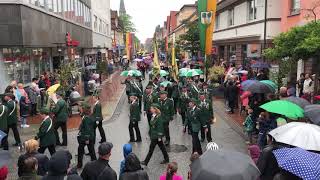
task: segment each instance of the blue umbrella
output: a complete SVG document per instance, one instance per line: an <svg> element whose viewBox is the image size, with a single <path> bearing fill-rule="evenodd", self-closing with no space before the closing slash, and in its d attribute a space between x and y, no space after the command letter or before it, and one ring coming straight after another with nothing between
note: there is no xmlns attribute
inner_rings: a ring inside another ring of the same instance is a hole
<svg viewBox="0 0 320 180"><path fill-rule="evenodd" d="M270 68L271 67L269 63L263 62L259 62L261 61L257 62L251 65L251 68L257 68L261 69L266 68Z"/></svg>
<svg viewBox="0 0 320 180"><path fill-rule="evenodd" d="M310 152L300 148L283 148L272 151L274 155L277 160L279 167L305 180L316 180L320 179L320 154Z"/></svg>
<svg viewBox="0 0 320 180"><path fill-rule="evenodd" d="M245 80L247 81L243 81L241 84L242 89L243 88L247 88L249 86L258 82L260 81L254 80Z"/></svg>

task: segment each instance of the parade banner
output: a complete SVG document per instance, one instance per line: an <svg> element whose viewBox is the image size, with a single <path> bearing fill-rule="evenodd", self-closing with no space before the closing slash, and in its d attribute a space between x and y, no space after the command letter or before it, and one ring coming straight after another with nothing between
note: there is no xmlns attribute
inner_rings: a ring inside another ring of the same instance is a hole
<svg viewBox="0 0 320 180"><path fill-rule="evenodd" d="M177 81L178 70L177 61L176 63L175 48L175 34L173 34L173 38L172 49L172 64L171 62L172 68L172 75L175 81Z"/></svg>
<svg viewBox="0 0 320 180"><path fill-rule="evenodd" d="M153 65L153 74L155 78L159 73L160 75L160 68L161 70L158 58L157 45L156 40L154 40L154 50Z"/></svg>

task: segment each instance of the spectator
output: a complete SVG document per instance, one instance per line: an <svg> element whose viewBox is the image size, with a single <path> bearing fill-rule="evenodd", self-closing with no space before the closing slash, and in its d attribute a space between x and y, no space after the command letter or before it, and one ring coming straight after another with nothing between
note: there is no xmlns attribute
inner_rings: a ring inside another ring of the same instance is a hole
<svg viewBox="0 0 320 180"><path fill-rule="evenodd" d="M29 103L30 102L29 99L28 95L24 88L24 85L22 83L18 83L18 89L17 90L20 94L21 95L19 99L18 97L18 102L19 102L21 97L24 96L26 99L26 103Z"/></svg>
<svg viewBox="0 0 320 180"><path fill-rule="evenodd" d="M37 83L38 83L38 79L37 78L33 78L32 80L31 87L29 89L28 93L31 105L31 111L30 115L33 116L33 115L37 115L37 99L40 94L40 90Z"/></svg>
<svg viewBox="0 0 320 180"><path fill-rule="evenodd" d="M43 74L42 76L41 74L40 79L38 83L38 86L40 90L41 100L41 106L42 108L45 103L46 94L45 93L46 88L46 84L44 80L45 80L45 76Z"/></svg>
<svg viewBox="0 0 320 180"><path fill-rule="evenodd" d="M111 168L109 164L109 160L111 155L111 151L113 147L113 143L105 142L100 145L98 149L99 159L94 161L92 161L86 164L81 174L81 177L85 180L117 180L117 175L115 171Z"/></svg>
<svg viewBox="0 0 320 180"><path fill-rule="evenodd" d="M288 97L287 91L287 87L281 87L279 91L279 98L280 100L284 99Z"/></svg>
<svg viewBox="0 0 320 180"><path fill-rule="evenodd" d="M80 176L78 175L76 170L70 167L71 163L72 156L69 151L61 150L62 151L57 151L51 158L48 164L48 168L49 170L47 175L45 176L44 176L42 180L82 180Z"/></svg>
<svg viewBox="0 0 320 180"><path fill-rule="evenodd" d="M255 129L255 124L252 118L252 115L253 111L249 106L247 111L248 115L244 123L243 124L245 133L246 133L249 143L252 143L252 135Z"/></svg>
<svg viewBox="0 0 320 180"><path fill-rule="evenodd" d="M305 74L303 73L301 73L300 76L299 81L298 79L297 84L299 91L299 96L300 98L303 94L303 90L305 78Z"/></svg>
<svg viewBox="0 0 320 180"><path fill-rule="evenodd" d="M236 106L236 99L238 98L237 91L238 93L238 89L237 87L233 81L230 81L229 80L228 85L226 89L226 96L230 110L229 113L233 114L234 112L234 110Z"/></svg>
<svg viewBox="0 0 320 180"><path fill-rule="evenodd" d="M263 149L267 143L267 134L270 129L270 125L269 114L266 112L261 112L259 117L258 120L258 127L259 132L258 137L258 144L261 150L262 149Z"/></svg>
<svg viewBox="0 0 320 180"><path fill-rule="evenodd" d="M132 145L130 144L126 144L123 146L123 150L124 160L121 161L120 168L120 176L123 172L124 174L125 164L125 160L128 155L132 152Z"/></svg>
<svg viewBox="0 0 320 180"><path fill-rule="evenodd" d="M24 161L30 157L33 157L37 159L38 166L37 169L37 174L41 176L43 176L47 173L48 169L48 164L49 160L47 156L43 154L38 153L39 144L38 141L34 140L35 139L31 139L25 142L25 147L26 153L22 155L18 158L18 176L23 176L21 175L25 173L25 165Z"/></svg>
<svg viewBox="0 0 320 180"><path fill-rule="evenodd" d="M147 172L143 170L141 166L140 161L137 156L133 153L130 153L127 157L125 163L125 170L123 174L121 174L119 180L149 180L149 178Z"/></svg>
<svg viewBox="0 0 320 180"><path fill-rule="evenodd" d="M6 180L9 172L8 169L9 168L5 165L1 167L0 170L0 180Z"/></svg>
<svg viewBox="0 0 320 180"><path fill-rule="evenodd" d="M26 101L26 97L25 96L21 96L19 104L20 106L20 116L21 124L21 128L27 128L30 126L27 123L27 119L29 110L29 106Z"/></svg>
<svg viewBox="0 0 320 180"><path fill-rule="evenodd" d="M305 77L305 79L303 87L303 95L304 93L303 97L309 101L311 100L311 97L314 91L314 83L312 79L309 74L306 74Z"/></svg>
<svg viewBox="0 0 320 180"><path fill-rule="evenodd" d="M160 180L183 180L183 177L181 176L176 175L178 168L178 164L176 162L173 162L169 163L167 167L166 172L164 175L160 176Z"/></svg>
<svg viewBox="0 0 320 180"><path fill-rule="evenodd" d="M41 178L41 176L37 175L38 163L37 159L34 157L30 157L24 160L24 171L22 175L22 176L19 177L18 180L40 180Z"/></svg>

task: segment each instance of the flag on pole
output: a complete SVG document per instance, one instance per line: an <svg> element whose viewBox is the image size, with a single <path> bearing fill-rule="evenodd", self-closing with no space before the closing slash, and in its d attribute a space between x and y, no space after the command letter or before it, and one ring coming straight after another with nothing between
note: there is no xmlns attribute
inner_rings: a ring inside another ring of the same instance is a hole
<svg viewBox="0 0 320 180"><path fill-rule="evenodd" d="M173 38L172 49L172 64L171 62L172 68L172 76L176 82L177 80L178 70L177 61L176 63L175 48L175 34L173 34Z"/></svg>
<svg viewBox="0 0 320 180"><path fill-rule="evenodd" d="M155 77L160 74L160 66L158 58L157 45L156 41L154 41L154 51L153 66L153 74L154 76L152 77Z"/></svg>

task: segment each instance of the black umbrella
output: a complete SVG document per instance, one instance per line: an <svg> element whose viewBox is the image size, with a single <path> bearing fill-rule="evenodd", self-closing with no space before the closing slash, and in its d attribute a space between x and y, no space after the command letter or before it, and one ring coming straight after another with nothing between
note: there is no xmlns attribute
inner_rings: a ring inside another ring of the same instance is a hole
<svg viewBox="0 0 320 180"><path fill-rule="evenodd" d="M305 99L298 97L291 96L291 97L286 98L285 100L289 101L301 107L302 108L306 107L306 106L310 105L310 102L309 102Z"/></svg>
<svg viewBox="0 0 320 180"><path fill-rule="evenodd" d="M194 180L251 180L255 180L259 177L260 173L254 163L249 156L239 152L229 151L220 149L220 150L213 151L209 150L205 152L202 156L191 164L191 179Z"/></svg>
<svg viewBox="0 0 320 180"><path fill-rule="evenodd" d="M306 111L304 112L306 117L307 117L315 124L320 125L320 105L310 105L306 106L304 110Z"/></svg>
<svg viewBox="0 0 320 180"><path fill-rule="evenodd" d="M275 90L271 87L266 84L259 81L253 81L253 82L243 87L243 90L248 91L250 91L252 93L263 93L261 94L268 93L275 93Z"/></svg>

